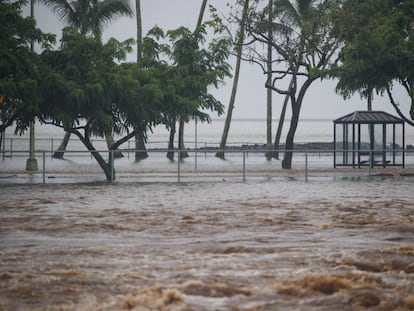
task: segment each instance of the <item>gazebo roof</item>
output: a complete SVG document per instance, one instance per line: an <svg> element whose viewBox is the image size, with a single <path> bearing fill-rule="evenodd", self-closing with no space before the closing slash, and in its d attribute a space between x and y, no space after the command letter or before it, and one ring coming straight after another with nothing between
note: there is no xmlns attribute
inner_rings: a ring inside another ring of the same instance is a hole
<svg viewBox="0 0 414 311"><path fill-rule="evenodd" d="M393 124L398 123L403 123L405 122L401 119L383 111L356 111L346 115L333 121L335 123L348 123L371 124L382 124L389 123Z"/></svg>

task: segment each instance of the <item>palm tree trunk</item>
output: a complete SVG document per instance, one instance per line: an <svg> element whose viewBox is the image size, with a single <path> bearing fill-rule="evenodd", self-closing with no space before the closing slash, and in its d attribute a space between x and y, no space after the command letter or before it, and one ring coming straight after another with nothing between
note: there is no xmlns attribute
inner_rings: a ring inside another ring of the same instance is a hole
<svg viewBox="0 0 414 311"><path fill-rule="evenodd" d="M65 132L65 134L64 138L63 138L61 143L56 151L55 153L54 151L53 158L59 159L62 159L66 150L68 144L70 139L71 133L69 132Z"/></svg>
<svg viewBox="0 0 414 311"><path fill-rule="evenodd" d="M141 5L140 0L136 0L135 5L136 3L136 15L137 35L137 63L140 63L142 55L142 24L141 9Z"/></svg>
<svg viewBox="0 0 414 311"><path fill-rule="evenodd" d="M272 146L272 90L269 88L267 88L267 147L266 158L269 162L272 158L272 150L271 152ZM271 46L272 38L272 20L273 0L269 0L268 11L268 48L267 71L268 71L267 75L268 83L272 83L272 44Z"/></svg>
<svg viewBox="0 0 414 311"><path fill-rule="evenodd" d="M137 58L136 56L137 63L141 63L142 53L142 23L141 8L141 4L140 0L135 0L136 12L136 16L137 38ZM135 137L135 147L137 151L135 153L135 161L139 161L148 157L148 154L146 150L144 135L139 133Z"/></svg>
<svg viewBox="0 0 414 311"><path fill-rule="evenodd" d="M285 97L282 108L279 120L277 131L275 137L275 139L273 149L274 149L272 157L279 160L279 152L280 140L283 128L286 111L288 102L289 102L290 96L288 93ZM294 84L294 77L292 77L288 87L289 92L291 92Z"/></svg>
<svg viewBox="0 0 414 311"><path fill-rule="evenodd" d="M202 24L203 18L205 11L207 3L207 0L203 0L202 5L200 10L198 19L197 24L197 29Z"/></svg>
<svg viewBox="0 0 414 311"><path fill-rule="evenodd" d="M245 21L246 21L249 4L249 0L245 0L243 9L241 25L240 26L240 34L239 39L236 46L237 52L237 57L234 77L231 95L225 121L223 132L220 143L219 150L215 156L224 160L225 156L224 149L225 149L230 128L232 118L232 114L234 107L237 91L240 72L242 52L243 45L244 41L244 37Z"/></svg>
<svg viewBox="0 0 414 311"><path fill-rule="evenodd" d="M275 137L275 139L273 149L273 153L272 155L274 159L279 159L279 152L280 140L283 128L286 111L287 106L290 96L286 94L285 99L282 108L279 120L277 131Z"/></svg>
<svg viewBox="0 0 414 311"><path fill-rule="evenodd" d="M38 169L37 159L35 157L35 128L34 123L35 125L34 120L30 122L29 134L30 136L29 150L30 148L29 158L26 163L26 170L29 171L37 171ZM31 18L34 18L34 0L30 0L30 14ZM30 48L33 53L34 49L34 42L35 41L31 40L30 47Z"/></svg>

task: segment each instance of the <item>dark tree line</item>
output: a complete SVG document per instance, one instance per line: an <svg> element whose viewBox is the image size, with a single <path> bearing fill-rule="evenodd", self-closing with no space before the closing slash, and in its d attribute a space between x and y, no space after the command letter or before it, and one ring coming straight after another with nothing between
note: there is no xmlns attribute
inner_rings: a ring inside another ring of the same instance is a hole
<svg viewBox="0 0 414 311"><path fill-rule="evenodd" d="M142 59L141 63L122 64L134 43L132 39L120 42L113 38L104 44L99 35L99 29L93 28L90 35L76 28L68 27L64 29L59 49L54 49L49 45L45 45L43 52L39 55L30 50L29 46L31 41L36 39L40 42L48 43L51 37L42 33L36 28L34 19L21 17L21 11L24 1L14 4L1 0L3 25L9 25L10 11L18 25L14 28L2 29L2 45L7 48L1 64L2 77L0 87L2 98L2 124L4 128L16 121L18 130L25 130L32 121L36 119L45 124L52 124L62 128L68 133L76 135L95 158L103 170L108 180L114 179L114 175L112 154L120 145L138 134L144 138L148 130L160 123L171 127L171 120L182 118L189 119L196 116L201 120L209 120L209 116L203 111L207 109L221 113L224 106L207 91L212 86L218 87L220 81L230 74L230 69L226 61L228 56L229 40L219 39L206 42L206 25L201 25L197 31L193 32L183 27L164 33L160 28L154 28L142 43ZM108 133L116 133L119 138L109 146L109 157L105 159L92 145L91 135L103 137ZM24 25L27 33L19 34Z"/></svg>

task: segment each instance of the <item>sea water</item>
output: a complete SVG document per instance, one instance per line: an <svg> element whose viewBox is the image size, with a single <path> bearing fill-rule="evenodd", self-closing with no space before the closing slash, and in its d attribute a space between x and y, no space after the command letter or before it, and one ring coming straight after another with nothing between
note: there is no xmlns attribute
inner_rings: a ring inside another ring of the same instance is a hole
<svg viewBox="0 0 414 311"><path fill-rule="evenodd" d="M231 122L229 134L227 140L227 146L253 145L257 144L261 145L266 144L266 139L267 128L266 121L261 119L236 119ZM204 123L191 121L185 125L185 148L218 147L220 143L224 126L224 120L220 119L214 119L208 123ZM334 139L333 120L308 120L306 119L299 122L295 137L295 143L320 142L333 142ZM36 124L36 148L42 150L48 151L57 149L64 135L63 129L50 125L44 125ZM166 149L168 146L169 130L164 126L160 125L148 131L147 148L161 148ZM6 132L5 149L27 150L29 146L28 138L30 133L26 132L21 136L14 134L13 129L9 128ZM406 145L414 145L414 127L406 125ZM72 139L68 147L71 150L85 150L79 139L72 135ZM93 140L98 149L106 149L106 144L103 138L94 137ZM290 124L289 120L285 121L280 142L284 143ZM132 139L120 147L122 149L134 149L135 145ZM273 141L279 121L275 119L272 123ZM177 145L177 136L175 140L175 145Z"/></svg>

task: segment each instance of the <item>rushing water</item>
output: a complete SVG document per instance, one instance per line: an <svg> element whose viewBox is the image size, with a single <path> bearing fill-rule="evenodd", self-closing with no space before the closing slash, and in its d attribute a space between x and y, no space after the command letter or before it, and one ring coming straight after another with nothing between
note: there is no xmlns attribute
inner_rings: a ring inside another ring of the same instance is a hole
<svg viewBox="0 0 414 311"><path fill-rule="evenodd" d="M413 181L394 178L381 180L319 182L281 181L240 183L235 182L172 184L88 184L32 186L18 185L0 186L0 310L414 310L414 204Z"/></svg>

